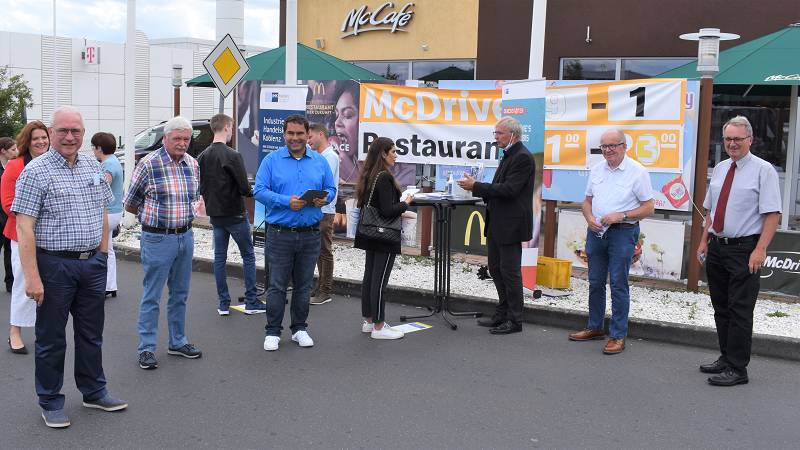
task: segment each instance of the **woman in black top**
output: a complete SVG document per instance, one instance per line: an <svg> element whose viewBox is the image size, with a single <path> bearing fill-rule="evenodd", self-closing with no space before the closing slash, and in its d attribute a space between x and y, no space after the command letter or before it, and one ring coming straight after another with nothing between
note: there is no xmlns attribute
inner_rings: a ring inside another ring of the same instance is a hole
<svg viewBox="0 0 800 450"><path fill-rule="evenodd" d="M377 241L357 233L354 244L355 248L366 250L366 258L361 297L362 301L362 332L370 333L373 339L398 339L403 337L403 333L393 329L384 321L385 313L385 303L383 292L388 282L396 254L400 253L400 243L389 243ZM414 197L410 196L403 202L399 201L401 191L389 169L395 165L397 157L393 141L389 138L379 137L370 145L367 157L361 172L356 191L358 208L363 208L369 199L374 184L374 191L370 205L376 208L385 218L394 218L404 213Z"/></svg>

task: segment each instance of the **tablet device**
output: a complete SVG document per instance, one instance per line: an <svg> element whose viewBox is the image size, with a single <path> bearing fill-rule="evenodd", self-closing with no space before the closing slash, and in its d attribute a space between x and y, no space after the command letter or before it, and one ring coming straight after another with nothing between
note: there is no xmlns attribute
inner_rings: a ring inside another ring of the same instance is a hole
<svg viewBox="0 0 800 450"><path fill-rule="evenodd" d="M319 198L326 198L328 194L327 191L310 189L303 194L300 198L308 203L312 203L313 200Z"/></svg>

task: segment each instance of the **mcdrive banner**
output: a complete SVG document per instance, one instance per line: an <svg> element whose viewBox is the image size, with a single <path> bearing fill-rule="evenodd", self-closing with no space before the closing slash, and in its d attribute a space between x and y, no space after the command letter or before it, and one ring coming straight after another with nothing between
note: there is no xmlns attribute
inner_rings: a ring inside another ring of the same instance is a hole
<svg viewBox="0 0 800 450"><path fill-rule="evenodd" d="M492 135L494 125L501 117L501 96L498 90L459 90L435 89L362 83L360 89L359 160L364 160L370 144L378 137L388 137L394 141L397 149L398 162L424 164L443 164L469 166L496 166L498 162L498 150Z"/></svg>

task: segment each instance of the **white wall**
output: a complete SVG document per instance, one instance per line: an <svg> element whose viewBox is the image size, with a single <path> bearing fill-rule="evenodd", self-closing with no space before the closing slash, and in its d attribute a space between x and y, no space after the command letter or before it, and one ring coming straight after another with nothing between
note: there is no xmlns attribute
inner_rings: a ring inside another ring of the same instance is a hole
<svg viewBox="0 0 800 450"><path fill-rule="evenodd" d="M89 151L90 139L95 132L106 131L118 136L125 136L124 109L124 44L71 39L71 54L58 54L58 60L64 62L59 68L58 80L68 86L59 85L59 97L62 102L69 102L83 113L86 130L82 151ZM149 106L145 112L137 111L137 116L145 118L138 123L153 125L172 117L173 108L172 67L174 63L183 65L183 82L205 73L200 64L209 51L194 45L175 44L175 46L149 45L149 74ZM33 107L27 109L28 120L42 120L47 124L51 117L43 117L43 111L51 111L55 107L52 92L48 95L45 91L54 88L55 77L46 77L49 81L44 86L42 72L43 59L46 63L52 61L52 50L44 51L42 36L22 33L0 32L0 65L9 67L11 75L22 74L33 93ZM181 91L181 115L194 119L208 119L218 108L218 95L215 89L203 88L189 88L182 86ZM86 65L81 58L81 53L86 45L98 45L100 49L100 62L96 65ZM226 114L231 114L231 95L226 102ZM134 134L143 130L135 128ZM66 48L59 42L59 49Z"/></svg>

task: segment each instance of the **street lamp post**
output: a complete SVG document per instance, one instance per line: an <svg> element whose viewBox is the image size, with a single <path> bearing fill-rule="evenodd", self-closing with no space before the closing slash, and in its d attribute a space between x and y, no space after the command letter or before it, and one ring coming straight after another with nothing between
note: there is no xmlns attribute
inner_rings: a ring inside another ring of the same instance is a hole
<svg viewBox="0 0 800 450"><path fill-rule="evenodd" d="M702 205L706 194L707 172L710 142L713 82L714 75L719 72L719 40L730 40L739 38L739 34L721 33L719 29L713 28L703 28L697 33L680 34L680 39L698 41L698 53L697 70L701 76L698 134L695 161L693 202L694 206L692 217L687 275L687 289L694 292L698 291L700 265L695 254L701 240L704 224L704 218L697 205Z"/></svg>
<svg viewBox="0 0 800 450"><path fill-rule="evenodd" d="M172 85L174 89L173 108L173 116L180 116L180 88L182 84L182 64L174 64L172 68Z"/></svg>

